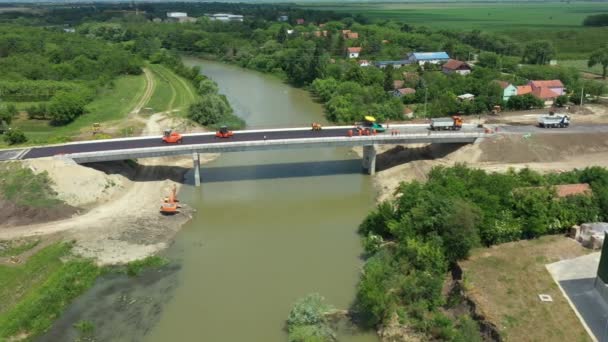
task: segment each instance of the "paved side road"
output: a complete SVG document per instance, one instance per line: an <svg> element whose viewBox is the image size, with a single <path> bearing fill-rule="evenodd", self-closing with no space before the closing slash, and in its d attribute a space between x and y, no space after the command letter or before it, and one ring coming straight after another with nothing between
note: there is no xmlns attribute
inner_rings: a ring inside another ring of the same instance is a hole
<svg viewBox="0 0 608 342"><path fill-rule="evenodd" d="M27 152L27 149L15 149L11 150L0 150L0 161L13 160L20 159L21 156Z"/></svg>

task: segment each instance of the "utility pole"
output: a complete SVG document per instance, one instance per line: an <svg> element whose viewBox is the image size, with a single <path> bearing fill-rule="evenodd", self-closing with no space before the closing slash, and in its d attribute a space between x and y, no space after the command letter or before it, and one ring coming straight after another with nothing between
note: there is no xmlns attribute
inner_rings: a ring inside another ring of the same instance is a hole
<svg viewBox="0 0 608 342"><path fill-rule="evenodd" d="M427 88L425 83L425 96L424 113L426 119L427 115L427 107L428 91L428 86Z"/></svg>
<svg viewBox="0 0 608 342"><path fill-rule="evenodd" d="M580 104L581 108L583 106L584 92L584 86L583 84L581 91L581 97Z"/></svg>

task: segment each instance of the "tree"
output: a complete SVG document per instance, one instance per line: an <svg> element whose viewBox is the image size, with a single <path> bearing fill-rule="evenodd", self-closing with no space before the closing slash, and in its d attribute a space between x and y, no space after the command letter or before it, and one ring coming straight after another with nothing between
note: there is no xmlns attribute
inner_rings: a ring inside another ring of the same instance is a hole
<svg viewBox="0 0 608 342"><path fill-rule="evenodd" d="M394 69L392 65L391 66L390 64L385 67L384 72L384 89L385 91L389 91L393 90L394 86L393 73Z"/></svg>
<svg viewBox="0 0 608 342"><path fill-rule="evenodd" d="M188 116L190 119L202 125L207 126L222 124L223 120L231 116L233 112L226 100L219 95L215 94L209 94L202 97L202 99L192 104L189 109Z"/></svg>
<svg viewBox="0 0 608 342"><path fill-rule="evenodd" d="M216 94L218 93L218 89L217 84L213 81L209 79L203 79L199 84L198 90L199 94L204 95L212 94Z"/></svg>
<svg viewBox="0 0 608 342"><path fill-rule="evenodd" d="M0 107L0 124L4 123L5 125L9 125L14 117L18 112L14 104L10 104L4 107Z"/></svg>
<svg viewBox="0 0 608 342"><path fill-rule="evenodd" d="M545 64L549 63L551 59L555 56L556 52L555 48L551 41L545 40L537 40L529 43L525 46L524 55L524 61L533 64Z"/></svg>
<svg viewBox="0 0 608 342"><path fill-rule="evenodd" d="M50 102L49 107L51 122L56 125L65 125L84 113L87 100L83 94L76 92L62 92L57 93Z"/></svg>
<svg viewBox="0 0 608 342"><path fill-rule="evenodd" d="M583 24L585 26L608 26L608 14L606 13L601 13L603 14L592 15L588 16L584 19Z"/></svg>
<svg viewBox="0 0 608 342"><path fill-rule="evenodd" d="M9 129L4 135L4 140L10 145L25 143L27 141L27 137L25 135L21 130L17 129Z"/></svg>
<svg viewBox="0 0 608 342"><path fill-rule="evenodd" d="M602 67L602 76L605 80L606 78L608 66L608 48L602 48L595 51L590 55L588 63L588 67L590 68L596 65L601 65Z"/></svg>
<svg viewBox="0 0 608 342"><path fill-rule="evenodd" d="M501 57L497 54L493 52L481 52L479 55L478 60L478 64L481 66L496 70L499 70L501 66Z"/></svg>
<svg viewBox="0 0 608 342"><path fill-rule="evenodd" d="M279 30L278 34L277 35L277 42L281 43L282 45L287 39L287 31L285 26L283 24Z"/></svg>

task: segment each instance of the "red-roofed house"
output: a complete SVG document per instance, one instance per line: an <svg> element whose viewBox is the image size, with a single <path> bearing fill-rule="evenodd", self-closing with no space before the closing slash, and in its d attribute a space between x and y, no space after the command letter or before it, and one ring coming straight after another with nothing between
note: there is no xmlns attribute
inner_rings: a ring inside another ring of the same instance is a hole
<svg viewBox="0 0 608 342"><path fill-rule="evenodd" d="M306 21L302 18L298 18L297 20L296 18L296 24L299 25L303 25L305 22Z"/></svg>
<svg viewBox="0 0 608 342"><path fill-rule="evenodd" d="M415 94L416 92L416 90L412 88L401 88L393 91L393 96L400 97L401 97L405 95Z"/></svg>
<svg viewBox="0 0 608 342"><path fill-rule="evenodd" d="M533 91L538 88L546 88L557 94L558 96L563 95L565 94L564 87L563 83L559 80L533 80L528 83L532 88Z"/></svg>
<svg viewBox="0 0 608 342"><path fill-rule="evenodd" d="M557 197L561 198L569 196L578 195L588 195L592 193L591 187L586 183L582 183L578 184L557 185L556 188Z"/></svg>
<svg viewBox="0 0 608 342"><path fill-rule="evenodd" d="M414 114L414 112L411 108L407 107L404 107L403 112L404 119L405 118L413 118Z"/></svg>
<svg viewBox="0 0 608 342"><path fill-rule="evenodd" d="M532 93L532 89L530 85L526 85L522 86L517 86L517 95L519 96L527 94Z"/></svg>
<svg viewBox="0 0 608 342"><path fill-rule="evenodd" d="M442 66L442 70L445 74L456 73L463 75L466 75L470 73L472 69L468 63L464 62L458 60L450 59Z"/></svg>
<svg viewBox="0 0 608 342"><path fill-rule="evenodd" d="M353 32L350 30L342 30L341 32L344 39L357 39L359 38L358 33L354 32Z"/></svg>
<svg viewBox="0 0 608 342"><path fill-rule="evenodd" d="M554 101L559 95L550 89L546 87L539 87L537 88L533 88L532 90L532 94L536 97L544 101L545 106L549 106L553 104Z"/></svg>
<svg viewBox="0 0 608 342"><path fill-rule="evenodd" d="M362 49L361 47L350 47L348 48L347 49L347 57L352 59L353 58L358 58L360 53Z"/></svg>
<svg viewBox="0 0 608 342"><path fill-rule="evenodd" d="M356 63L358 63L360 67L367 67L371 65L371 63L367 60L360 60Z"/></svg>

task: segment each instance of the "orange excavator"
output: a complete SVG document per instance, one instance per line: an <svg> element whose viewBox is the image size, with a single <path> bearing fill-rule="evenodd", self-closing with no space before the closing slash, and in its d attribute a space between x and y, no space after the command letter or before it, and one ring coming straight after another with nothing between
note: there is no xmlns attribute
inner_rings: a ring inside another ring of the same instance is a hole
<svg viewBox="0 0 608 342"><path fill-rule="evenodd" d="M178 204L179 201L176 196L176 186L174 185L172 190L169 196L165 198L160 208L160 212L165 215L171 215L175 214L179 212L178 210L180 207Z"/></svg>
<svg viewBox="0 0 608 342"><path fill-rule="evenodd" d="M219 130L216 132L215 136L218 138L229 138L233 136L234 134L232 131L228 130L227 126L221 126Z"/></svg>

